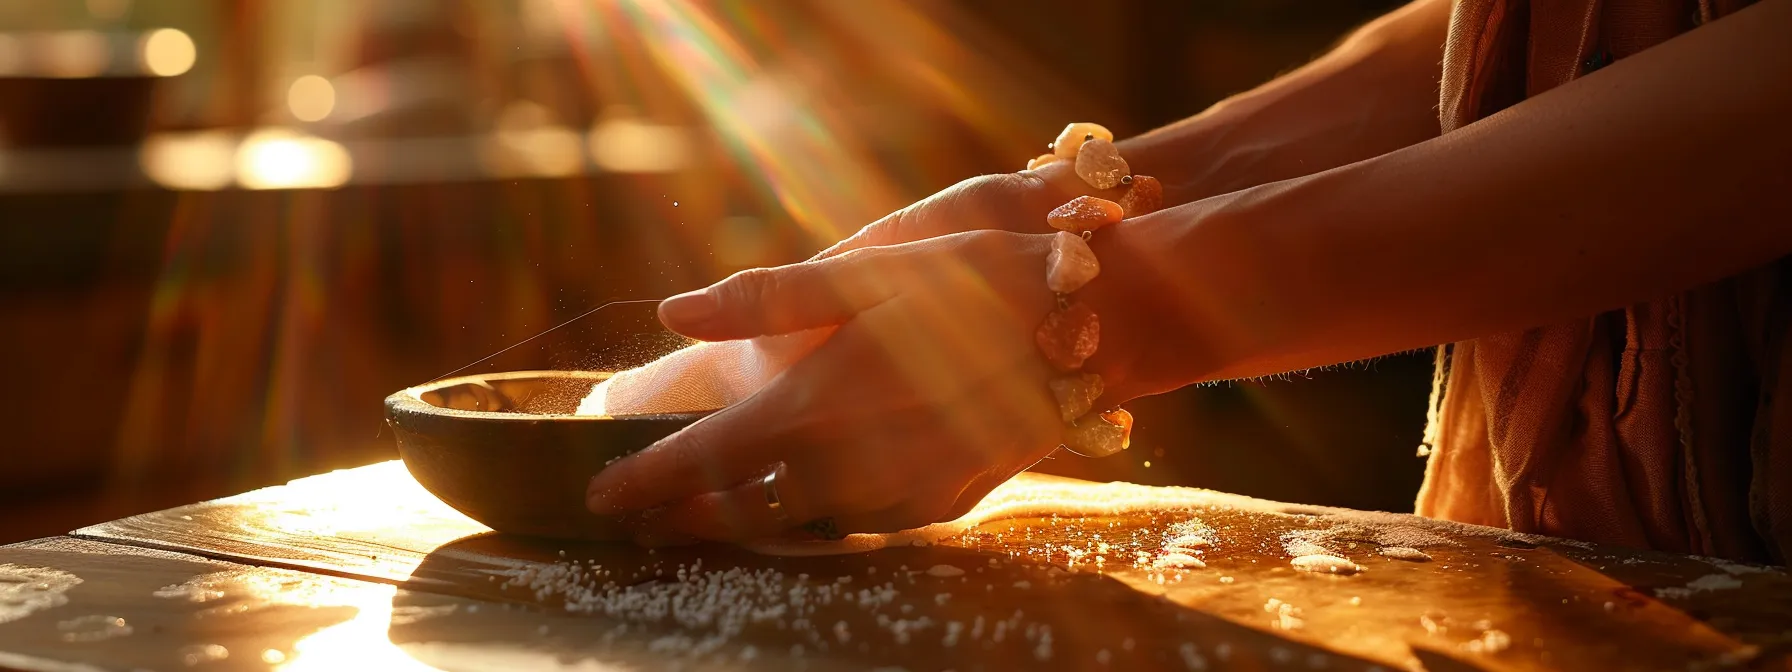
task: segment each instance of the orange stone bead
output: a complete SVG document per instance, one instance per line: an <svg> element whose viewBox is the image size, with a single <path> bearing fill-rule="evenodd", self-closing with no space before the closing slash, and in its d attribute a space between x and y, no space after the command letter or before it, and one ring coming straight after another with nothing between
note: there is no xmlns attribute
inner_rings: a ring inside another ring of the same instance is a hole
<svg viewBox="0 0 1792 672"><path fill-rule="evenodd" d="M1027 166L1027 170L1034 170L1062 159L1053 154L1043 154L1028 161Z"/></svg>
<svg viewBox="0 0 1792 672"><path fill-rule="evenodd" d="M1088 415L1065 427L1064 446L1076 454L1088 457L1103 457L1123 451L1130 446L1131 417L1124 411L1118 410ZM1124 424L1110 420L1109 415L1124 414Z"/></svg>
<svg viewBox="0 0 1792 672"><path fill-rule="evenodd" d="M1133 417L1127 410L1116 408L1100 414L1101 419L1120 428L1122 436L1122 449L1130 445L1130 432L1134 423Z"/></svg>
<svg viewBox="0 0 1792 672"><path fill-rule="evenodd" d="M1099 344L1099 319L1092 309L1081 303L1071 303L1066 307L1053 310L1038 327L1035 333L1036 344L1045 358L1057 369L1067 372L1077 371L1087 359L1095 353Z"/></svg>
<svg viewBox="0 0 1792 672"><path fill-rule="evenodd" d="M1130 167L1112 142L1098 138L1084 142L1075 159L1075 172L1083 181L1094 189L1103 190L1115 188L1121 184L1123 178L1131 173Z"/></svg>
<svg viewBox="0 0 1792 672"><path fill-rule="evenodd" d="M1128 219L1152 213L1161 208L1163 199L1163 190L1160 182L1154 177L1142 175L1133 175L1130 187L1118 202L1124 213L1124 218Z"/></svg>
<svg viewBox="0 0 1792 672"><path fill-rule="evenodd" d="M1093 231L1120 221L1124 215L1124 211L1120 204L1104 199L1086 195L1078 197L1051 211L1047 216L1047 223L1057 229L1079 234L1089 231Z"/></svg>
<svg viewBox="0 0 1792 672"><path fill-rule="evenodd" d="M1087 122L1080 122L1067 125L1056 138L1052 145L1053 152L1057 157L1068 160L1074 160L1079 154L1080 147L1086 142L1097 139L1110 142L1115 138L1110 130L1100 125Z"/></svg>

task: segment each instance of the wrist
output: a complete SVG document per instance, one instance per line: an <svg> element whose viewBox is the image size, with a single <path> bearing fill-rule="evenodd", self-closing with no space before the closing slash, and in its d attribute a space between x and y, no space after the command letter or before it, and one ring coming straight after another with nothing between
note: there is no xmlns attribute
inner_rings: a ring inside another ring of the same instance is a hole
<svg viewBox="0 0 1792 672"><path fill-rule="evenodd" d="M1276 265L1260 263L1251 252L1259 245L1241 199L1229 196L1189 204L1125 222L1090 243L1102 265L1102 273L1084 289L1085 299L1101 318L1101 349L1088 365L1110 383L1100 403L1110 405L1196 383L1235 377L1230 372L1260 357L1275 341L1262 320L1264 277Z"/></svg>

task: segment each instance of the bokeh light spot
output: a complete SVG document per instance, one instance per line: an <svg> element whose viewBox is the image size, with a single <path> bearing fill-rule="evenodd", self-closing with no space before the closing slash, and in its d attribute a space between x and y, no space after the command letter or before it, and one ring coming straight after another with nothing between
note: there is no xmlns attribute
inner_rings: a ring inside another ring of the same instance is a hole
<svg viewBox="0 0 1792 672"><path fill-rule="evenodd" d="M495 175L510 176L520 175L557 177L575 174L584 167L580 135L571 129L557 123L551 110L533 101L519 100L507 104L500 112L496 120L495 138L482 148L482 158L488 171Z"/></svg>
<svg viewBox="0 0 1792 672"><path fill-rule="evenodd" d="M602 120L593 127L589 140L589 148L594 162L603 169L614 172L643 173L671 172L684 168L690 160L690 143L683 129L672 126L648 123L624 117Z"/></svg>
<svg viewBox="0 0 1792 672"><path fill-rule="evenodd" d="M234 157L237 147L236 139L228 132L209 131L193 133L152 135L145 140L140 157L141 168L150 179L159 185L170 189L203 191L216 190L229 186L235 176Z"/></svg>
<svg viewBox="0 0 1792 672"><path fill-rule="evenodd" d="M337 143L283 129L270 129L255 132L245 139L236 154L237 182L247 189L266 189L334 188L346 183L352 174L352 161L346 149Z"/></svg>
<svg viewBox="0 0 1792 672"><path fill-rule="evenodd" d="M335 107L336 97L334 88L328 79L315 75L306 75L295 80L289 88L287 96L288 106L294 117L302 121L311 122L319 121L328 117Z"/></svg>
<svg viewBox="0 0 1792 672"><path fill-rule="evenodd" d="M177 76L191 70L197 59L197 51L195 43L185 32L172 28L162 28L148 33L143 39L141 45L141 54L144 66L151 74L167 77Z"/></svg>

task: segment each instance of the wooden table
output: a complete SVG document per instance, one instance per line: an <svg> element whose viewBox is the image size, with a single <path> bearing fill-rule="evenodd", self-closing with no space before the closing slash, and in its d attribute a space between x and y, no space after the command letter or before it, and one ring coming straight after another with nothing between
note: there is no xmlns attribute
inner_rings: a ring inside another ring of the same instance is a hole
<svg viewBox="0 0 1792 672"><path fill-rule="evenodd" d="M1792 669L1792 581L1781 569L1610 548L1401 516L1288 505L1202 491L1022 477L985 503L1057 500L1085 516L998 517L937 542L845 556L767 557L716 545L651 551L626 546L530 540L497 535L446 507L418 487L398 463L384 463L82 529L72 535L0 547L0 670L239 669L322 670L697 669L1303 669L1307 670ZM1191 534L1211 542L1194 552L1205 568L1160 567L1166 540ZM1346 558L1362 571L1348 575L1297 571L1289 557L1322 551ZM573 597L529 578L574 569L599 576Z"/></svg>

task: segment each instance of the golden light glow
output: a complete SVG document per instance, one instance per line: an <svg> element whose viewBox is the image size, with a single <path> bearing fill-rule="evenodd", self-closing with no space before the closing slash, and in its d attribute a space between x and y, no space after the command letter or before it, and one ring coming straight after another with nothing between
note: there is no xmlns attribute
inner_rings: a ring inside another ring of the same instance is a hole
<svg viewBox="0 0 1792 672"><path fill-rule="evenodd" d="M576 132L556 122L551 111L539 104L524 99L507 104L497 118L495 139L483 148L482 157L490 171L497 175L564 176L578 173L583 166L580 138Z"/></svg>
<svg viewBox="0 0 1792 672"><path fill-rule="evenodd" d="M88 14L97 19L111 21L121 19L130 9L132 4L131 0L86 0L85 4Z"/></svg>
<svg viewBox="0 0 1792 672"><path fill-rule="evenodd" d="M388 635L392 617L392 600L396 593L395 586L367 584L365 588L352 591L342 591L335 596L357 608L358 612L354 618L339 624L324 628L294 643L292 653L286 657L286 662L273 668L280 672L332 672L355 669L406 671L411 670L426 671L438 669L417 660L389 640Z"/></svg>
<svg viewBox="0 0 1792 672"><path fill-rule="evenodd" d="M253 528L273 529L320 537L354 537L365 532L404 527L412 538L442 543L489 531L433 496L414 479L400 460L297 479L279 487L253 491L219 500L219 504L238 505L255 513L234 523ZM402 554L388 554L360 569L395 580L406 580L422 559ZM426 527L418 521L437 521L440 527Z"/></svg>
<svg viewBox="0 0 1792 672"><path fill-rule="evenodd" d="M396 586L310 575L296 571L266 568L240 568L199 575L181 584L164 587L155 593L157 597L206 605L196 616L266 610L275 613L295 607L310 610L349 608L356 610L352 618L327 626L294 642L290 651L267 648L258 657L276 670L289 671L368 669L391 670L436 670L419 662L391 642L387 634L392 622ZM255 655L245 651L228 653L247 656Z"/></svg>
<svg viewBox="0 0 1792 672"><path fill-rule="evenodd" d="M254 189L334 188L345 184L352 175L352 161L346 149L338 143L284 129L269 129L255 132L246 138L236 152L237 181L244 187Z"/></svg>
<svg viewBox="0 0 1792 672"><path fill-rule="evenodd" d="M185 32L172 28L162 28L149 33L140 41L140 53L143 65L148 72L157 76L170 77L186 73L192 68L197 59L197 51L195 43Z"/></svg>
<svg viewBox="0 0 1792 672"><path fill-rule="evenodd" d="M192 133L152 135L145 140L139 159L141 167L146 175L157 184L171 189L205 191L221 189L230 185L235 176L234 159L237 148L236 138L227 132L208 131Z"/></svg>
<svg viewBox="0 0 1792 672"><path fill-rule="evenodd" d="M1235 508L1273 510L1277 503L1192 488L1144 486L1125 482L1096 483L1024 471L993 490L969 512L955 520L889 534L852 534L837 542L755 542L746 545L761 553L791 556L841 554L938 542L992 522L1024 518L1057 517L1116 517L1134 513L1171 509L1192 509L1220 504Z"/></svg>
<svg viewBox="0 0 1792 672"><path fill-rule="evenodd" d="M13 36L0 34L0 75L14 74L23 70L23 48L19 39Z"/></svg>
<svg viewBox="0 0 1792 672"><path fill-rule="evenodd" d="M599 167L612 172L643 173L672 172L686 167L690 159L690 143L684 130L677 127L649 123L624 116L599 121L593 128L589 140L589 147L592 158Z"/></svg>
<svg viewBox="0 0 1792 672"><path fill-rule="evenodd" d="M306 75L295 80L289 88L287 96L288 107L294 117L302 121L311 122L319 121L328 117L335 107L336 97L334 88L328 79L315 75Z"/></svg>
<svg viewBox="0 0 1792 672"><path fill-rule="evenodd" d="M104 35L96 31L86 30L75 30L49 33L38 36L37 55L45 75L60 78L83 78L99 76L106 71L111 59L111 47Z"/></svg>

